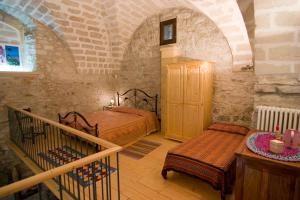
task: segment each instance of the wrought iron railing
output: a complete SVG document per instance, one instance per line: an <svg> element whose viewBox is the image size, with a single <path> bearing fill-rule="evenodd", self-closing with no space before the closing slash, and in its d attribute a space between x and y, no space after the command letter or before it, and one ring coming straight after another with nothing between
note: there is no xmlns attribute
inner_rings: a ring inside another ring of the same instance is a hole
<svg viewBox="0 0 300 200"><path fill-rule="evenodd" d="M60 199L82 199L93 200L100 199L105 200L120 199L119 164L119 160L118 153L122 148L104 140L71 128L50 120L31 113L29 109L21 110L8 105L8 114L10 133L10 146L17 148L23 152L34 164L44 172L38 174L27 179L0 188L0 197L14 193L46 181L52 180L56 187L56 196Z"/></svg>

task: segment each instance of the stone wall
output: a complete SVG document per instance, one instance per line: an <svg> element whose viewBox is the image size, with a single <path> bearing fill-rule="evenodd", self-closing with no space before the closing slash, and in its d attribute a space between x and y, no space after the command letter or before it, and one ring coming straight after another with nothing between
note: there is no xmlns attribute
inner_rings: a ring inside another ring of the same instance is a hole
<svg viewBox="0 0 300 200"><path fill-rule="evenodd" d="M21 22L24 17L29 19L24 20L26 24L32 18L47 26L57 34L69 47L74 57L76 69L81 73L86 74L111 74L118 68L114 64L111 52L109 34L102 15L101 5L98 1L90 0L59 0L55 1L47 0L36 0L32 1L14 0L2 0L0 3L0 9L19 19Z"/></svg>
<svg viewBox="0 0 300 200"><path fill-rule="evenodd" d="M107 12L107 18L112 19L110 23L115 26L107 26L110 29L118 30L116 34L115 30L111 32L115 38L119 39L119 43L118 48L113 48L113 53L117 56L126 57L126 50L127 46L130 42L133 35L138 27L149 17L161 13L166 9L180 7L188 8L203 13L211 19L219 28L228 42L231 52L233 55L233 68L238 71L244 66L252 63L252 53L244 22L237 4L236 0L228 0L224 1L220 0L174 0L170 1L166 0L154 0L150 1L136 0L116 1L106 0L102 0L104 9L110 6L109 10L114 12ZM239 50L239 46L243 46L244 50L243 52Z"/></svg>
<svg viewBox="0 0 300 200"><path fill-rule="evenodd" d="M265 105L294 108L300 108L300 28L300 15L299 11L300 7L300 0L290 0L286 1L274 0L264 0L266 1L254 0L256 28L255 47L256 80L255 89L255 105Z"/></svg>
<svg viewBox="0 0 300 200"><path fill-rule="evenodd" d="M37 26L36 33L37 71L38 75L34 76L26 77L0 76L0 164L1 168L6 167L15 162L12 158L5 143L8 136L7 112L5 106L6 104L10 104L20 108L31 107L33 112L51 119L57 120L57 113L75 110L84 113L98 110L102 110L102 105L107 105L115 90L114 77L107 75L82 75L77 72L72 54L68 47L52 30L36 21Z"/></svg>
<svg viewBox="0 0 300 200"><path fill-rule="evenodd" d="M264 0L266 1L255 0L255 10L256 30L255 32L256 36L255 40L256 66L256 74L272 74L295 73L300 73L300 36L299 38L300 15L299 11L300 7L300 0L290 0L286 1L276 0Z"/></svg>
<svg viewBox="0 0 300 200"><path fill-rule="evenodd" d="M109 74L114 73L119 70L121 60L133 34L138 27L142 24L145 19L166 9L180 6L193 9L204 13L217 24L221 31L227 39L232 52L234 65L237 69L252 62L252 51L251 51L244 22L238 7L236 0L228 0L224 1L216 0L153 0L149 1L141 0L55 0L0 0L0 9L4 10L14 16L21 19L25 16L29 16L46 25L60 36L70 47L71 51L74 56L76 67L80 73L99 74ZM248 50L241 53L241 52L237 49L241 45Z"/></svg>
<svg viewBox="0 0 300 200"><path fill-rule="evenodd" d="M179 8L177 9L167 10L161 14L150 17L137 29L132 38L124 57L121 68L121 79L124 87L128 87L137 86L153 94L160 93L160 56L159 33L159 22L172 18L177 17L177 42L176 46L180 49L183 57L188 57L196 59L215 61L214 91L213 106L213 120L218 121L233 122L249 126L253 109L254 81L254 73L250 72L236 73L231 72L233 63L230 48L224 36L212 21L202 14L188 9Z"/></svg>

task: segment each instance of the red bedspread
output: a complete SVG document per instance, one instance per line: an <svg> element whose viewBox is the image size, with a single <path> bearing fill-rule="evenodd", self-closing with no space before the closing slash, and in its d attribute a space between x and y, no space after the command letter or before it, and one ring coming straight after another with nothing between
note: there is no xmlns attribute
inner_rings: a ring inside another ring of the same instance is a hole
<svg viewBox="0 0 300 200"><path fill-rule="evenodd" d="M135 141L139 138L146 135L158 130L158 120L155 113L143 110L125 107L117 107L109 111L104 111L91 113L84 115L89 124L93 125L98 124L99 137L105 140L109 141L118 145L123 146ZM61 120L63 123L68 125L79 130L87 132L92 134L96 131L92 128L89 128L83 120L83 119L78 117L75 126L73 116L70 116L63 120Z"/></svg>
<svg viewBox="0 0 300 200"><path fill-rule="evenodd" d="M212 184L216 188L221 188L223 196L226 192L230 192L235 173L235 150L239 147L245 136L249 130L247 129L248 128L217 123L208 128L214 130L207 130L202 134L188 141L181 144L169 151L166 157L162 173L162 174L166 179L167 171L172 170L189 174L200 178Z"/></svg>

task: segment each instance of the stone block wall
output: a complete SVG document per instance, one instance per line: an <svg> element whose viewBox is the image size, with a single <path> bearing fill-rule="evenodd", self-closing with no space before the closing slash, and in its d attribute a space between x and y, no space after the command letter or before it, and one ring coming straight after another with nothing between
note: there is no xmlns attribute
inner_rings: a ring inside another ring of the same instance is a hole
<svg viewBox="0 0 300 200"><path fill-rule="evenodd" d="M24 19L24 16L31 17L46 25L60 36L70 48L74 57L77 69L80 73L99 74L112 74L119 70L120 64L125 54L125 51L135 30L141 25L146 18L159 13L168 8L181 7L190 8L209 16L224 34L229 44L231 51L234 56L233 60L235 68L239 70L241 66L247 65L252 63L252 53L247 35L246 28L237 4L235 0L219 1L221 0L154 0L150 1L140 0L55 0L0 0L0 8L20 19ZM241 45L244 49L243 53L237 49ZM23 21L27 24L30 18ZM234 29L234 32L230 30Z"/></svg>
<svg viewBox="0 0 300 200"><path fill-rule="evenodd" d="M275 0L254 0L255 12L255 20L256 24L255 37L255 68L256 72L255 95L255 99L254 106L259 105L264 105L294 108L300 108L300 28L300 0L289 0L285 1Z"/></svg>
<svg viewBox="0 0 300 200"><path fill-rule="evenodd" d="M182 57L188 57L196 59L215 61L214 91L213 106L213 113L214 121L232 122L245 125L249 125L251 120L251 115L253 110L254 88L255 77L253 72L232 72L232 67L233 63L230 48L224 36L214 23L204 15L188 9L179 8L166 11L158 15L148 18L135 32L127 49L122 63L120 72L122 87L128 87L133 86L145 89L153 94L160 93L160 77L161 79L160 67L159 22L165 20L177 17L177 46L180 50Z"/></svg>
<svg viewBox="0 0 300 200"><path fill-rule="evenodd" d="M88 0L59 0L55 1L47 0L36 0L32 1L14 0L2 0L0 3L0 9L13 16L26 24L33 18L47 26L57 34L65 43L70 49L74 59L75 60L76 70L83 74L111 74L118 69L114 63L114 59L111 54L109 34L103 16L102 7L100 1Z"/></svg>
<svg viewBox="0 0 300 200"><path fill-rule="evenodd" d="M300 0L294 0L285 1L275 0L267 0L263 1L257 0L255 1L256 35L255 41L256 61L255 59L256 67L256 74L272 74L295 73L300 73L300 46L299 48L300 40L299 36L300 16L299 10L300 8Z"/></svg>
<svg viewBox="0 0 300 200"><path fill-rule="evenodd" d="M239 71L241 67L252 63L252 53L244 22L237 4L236 0L219 1L213 0L175 0L171 1L165 0L154 0L150 1L134 0L118 1L104 0L103 3L104 7L109 7L111 12L107 12L107 17L113 21L108 23L115 25L111 27L109 25L108 27L118 31L117 35L114 30L110 33L119 38L119 46L113 50L114 54L122 58L126 56L126 49L131 40L132 37L138 27L149 17L164 12L166 9L182 7L191 9L204 14L210 18L216 25L224 35L224 36L228 42L231 52L233 55L233 68L238 71ZM242 52L238 48L241 44L244 48Z"/></svg>
<svg viewBox="0 0 300 200"><path fill-rule="evenodd" d="M102 106L108 104L115 91L114 85L115 79L109 75L89 75L79 74L75 66L73 55L63 41L49 28L36 21L37 28L35 36L36 40L37 66L37 71L38 75L29 77L0 76L0 164L0 168L8 167L19 161L11 154L6 145L6 141L8 138L8 130L7 113L5 105L9 104L20 108L31 107L34 113L57 121L57 112L63 113L75 110L84 113L98 110L102 110Z"/></svg>

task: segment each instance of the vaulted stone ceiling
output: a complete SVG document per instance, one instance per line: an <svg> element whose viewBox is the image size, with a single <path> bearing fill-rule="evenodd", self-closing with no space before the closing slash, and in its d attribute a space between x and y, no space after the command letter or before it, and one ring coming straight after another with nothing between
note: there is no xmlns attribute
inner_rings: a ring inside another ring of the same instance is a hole
<svg viewBox="0 0 300 200"><path fill-rule="evenodd" d="M0 0L0 8L8 10L12 14L20 14L24 13L30 16L53 29L69 46L73 54L77 65L77 69L81 72L101 73L111 73L115 70L119 70L119 64L123 57L123 54L134 32L142 23L145 19L166 9L174 7L186 7L203 13L209 17L219 28L227 39L232 52L234 69L238 69L242 66L252 64L252 53L245 25L236 0Z"/></svg>

